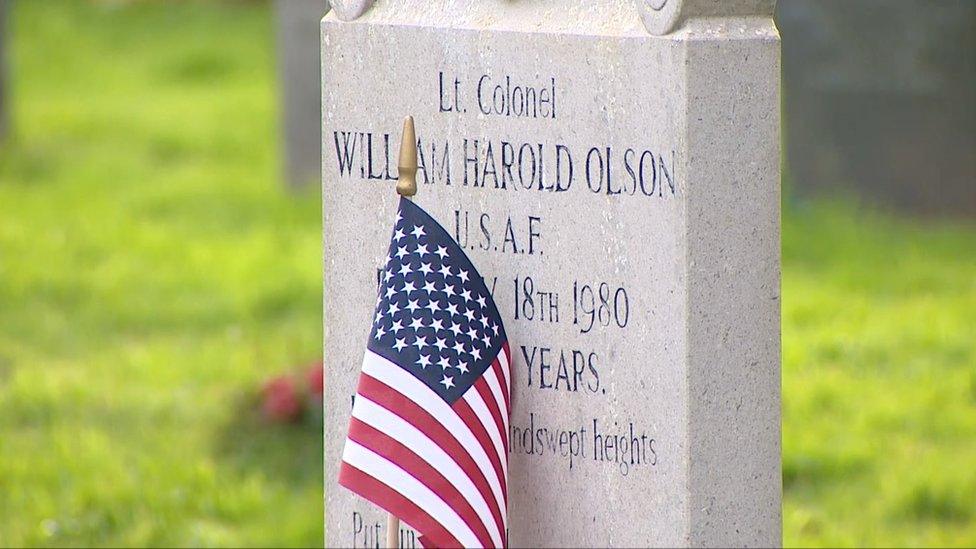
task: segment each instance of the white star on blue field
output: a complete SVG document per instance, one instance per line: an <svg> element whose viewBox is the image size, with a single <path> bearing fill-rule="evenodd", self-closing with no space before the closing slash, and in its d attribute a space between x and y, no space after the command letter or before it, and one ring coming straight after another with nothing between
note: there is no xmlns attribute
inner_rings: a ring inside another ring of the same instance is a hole
<svg viewBox="0 0 976 549"><path fill-rule="evenodd" d="M387 259L378 294L378 299L368 346L371 350L406 369L449 403L461 397L491 364L506 339L496 307L481 277L465 254L443 228L420 208L408 200L401 200Z"/></svg>

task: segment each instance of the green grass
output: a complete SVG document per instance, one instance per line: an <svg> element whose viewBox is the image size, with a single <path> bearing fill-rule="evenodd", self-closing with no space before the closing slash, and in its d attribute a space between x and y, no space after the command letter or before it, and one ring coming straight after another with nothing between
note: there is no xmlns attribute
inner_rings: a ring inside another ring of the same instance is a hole
<svg viewBox="0 0 976 549"><path fill-rule="evenodd" d="M0 545L315 545L322 544L321 443L317 425L270 426L258 420L252 397L262 380L320 356L320 220L316 190L290 197L278 177L273 58L269 6L257 2L144 3L18 1L13 12L13 68L16 132L0 150ZM976 545L976 227L962 224L900 221L834 203L815 203L788 209L784 217L783 339L785 542L790 545Z"/></svg>
<svg viewBox="0 0 976 549"><path fill-rule="evenodd" d="M321 354L320 209L315 188L303 196L288 196L278 176L272 34L269 7L260 3L159 4L155 3L17 1L12 14L12 73L16 133L0 150L0 545L321 545L323 506L320 426L269 426L259 420L252 397L263 380L318 358Z"/></svg>
<svg viewBox="0 0 976 549"><path fill-rule="evenodd" d="M822 204L789 212L784 221L783 330L783 454L785 542L791 545L846 546L883 545L976 545L976 227L946 223L901 222L838 205Z"/></svg>

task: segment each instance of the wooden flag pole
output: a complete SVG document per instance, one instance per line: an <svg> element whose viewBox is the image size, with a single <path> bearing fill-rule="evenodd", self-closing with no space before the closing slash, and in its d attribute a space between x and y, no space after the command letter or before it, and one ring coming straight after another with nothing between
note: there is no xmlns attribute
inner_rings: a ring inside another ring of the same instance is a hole
<svg viewBox="0 0 976 549"><path fill-rule="evenodd" d="M416 139L413 116L408 116L404 118L398 165L398 178L396 186L397 194L406 199L411 199L417 191L416 173L418 169ZM386 545L387 549L399 549L399 518L389 512L387 519L387 528Z"/></svg>
<svg viewBox="0 0 976 549"><path fill-rule="evenodd" d="M391 513L389 513L387 519L387 525L386 548L389 549L398 549L399 545L398 541L399 533L399 519Z"/></svg>

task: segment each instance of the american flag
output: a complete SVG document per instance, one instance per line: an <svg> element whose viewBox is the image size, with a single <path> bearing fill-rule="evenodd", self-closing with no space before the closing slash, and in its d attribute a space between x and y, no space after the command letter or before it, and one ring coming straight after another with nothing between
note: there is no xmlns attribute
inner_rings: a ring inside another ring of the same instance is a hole
<svg viewBox="0 0 976 549"><path fill-rule="evenodd" d="M507 467L510 390L510 352L501 318L483 279L454 239L427 213L411 201L401 198L380 288L340 468L339 483L396 516L419 532L423 546L501 547L507 545Z"/></svg>

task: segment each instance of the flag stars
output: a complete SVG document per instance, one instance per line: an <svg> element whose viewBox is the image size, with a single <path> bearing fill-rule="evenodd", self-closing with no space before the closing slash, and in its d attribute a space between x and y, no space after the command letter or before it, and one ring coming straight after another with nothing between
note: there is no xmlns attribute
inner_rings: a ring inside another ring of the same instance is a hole
<svg viewBox="0 0 976 549"><path fill-rule="evenodd" d="M448 400L465 391L492 358L492 345L498 345L502 328L483 278L449 237L423 217L416 216L412 205L406 204L393 229L393 236L379 276L381 286L377 293L370 346L410 371L436 392Z"/></svg>
<svg viewBox="0 0 976 549"><path fill-rule="evenodd" d="M454 387L453 378L453 377L445 375L444 375L442 380L438 383L444 385L445 389L449 389L453 387Z"/></svg>
<svg viewBox="0 0 976 549"><path fill-rule="evenodd" d="M417 336L414 341L413 346L417 348L418 354L426 346L430 345L428 339Z"/></svg>

